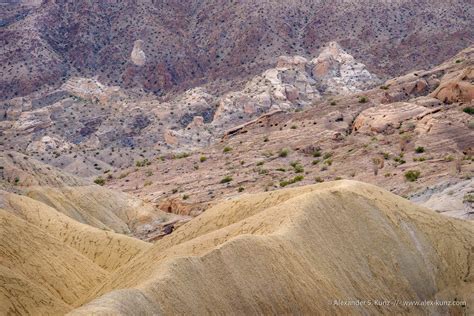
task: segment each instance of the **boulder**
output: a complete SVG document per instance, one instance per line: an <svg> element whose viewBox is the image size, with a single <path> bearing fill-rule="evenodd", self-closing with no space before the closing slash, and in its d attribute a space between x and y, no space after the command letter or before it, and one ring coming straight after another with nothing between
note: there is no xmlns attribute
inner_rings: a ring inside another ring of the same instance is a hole
<svg viewBox="0 0 474 316"><path fill-rule="evenodd" d="M412 103L400 102L398 103L394 103L382 105L366 109L359 114L355 120L353 126L353 131L371 134L374 133L393 134L394 130L400 127L403 122L412 119L419 119L429 113L433 112L433 109L429 109Z"/></svg>
<svg viewBox="0 0 474 316"><path fill-rule="evenodd" d="M145 53L142 48L143 48L143 43L145 43L141 40L136 40L130 57L132 62L136 65L139 66L144 66L146 62L146 57Z"/></svg>
<svg viewBox="0 0 474 316"><path fill-rule="evenodd" d="M446 103L461 102L471 102L474 98L474 85L471 83L474 79L474 67L469 67L465 69L454 73L448 74L442 78L440 86L430 95Z"/></svg>

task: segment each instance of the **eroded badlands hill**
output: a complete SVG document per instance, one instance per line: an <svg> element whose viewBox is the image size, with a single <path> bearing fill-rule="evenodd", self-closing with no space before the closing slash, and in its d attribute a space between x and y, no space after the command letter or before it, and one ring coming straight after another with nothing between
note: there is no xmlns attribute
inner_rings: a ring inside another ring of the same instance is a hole
<svg viewBox="0 0 474 316"><path fill-rule="evenodd" d="M223 313L228 314L283 313L313 313L348 314L375 313L379 314L472 313L474 287L473 260L474 229L471 223L440 215L374 186L354 181L343 180L334 182L244 196L220 203L153 245L82 224L35 200L10 193L2 193L0 209L0 313L4 314L87 315L134 315ZM417 301L424 300L443 300L464 302L456 306L414 306L394 305L386 306L368 305L353 307L332 305L332 301L353 299Z"/></svg>
<svg viewBox="0 0 474 316"><path fill-rule="evenodd" d="M159 211L152 206L121 192L115 192L97 185L90 185L85 181L15 152L1 152L0 157L0 314L14 314L23 315L27 314L58 315L64 314L71 310L74 304L94 287L104 280L105 276L129 261L139 253L149 248L152 244L125 235L131 235L145 239L151 231L156 238L171 232L160 233L167 222L175 217Z"/></svg>
<svg viewBox="0 0 474 316"><path fill-rule="evenodd" d="M339 181L330 183L244 196L224 202L210 209L159 242L113 273L81 302L85 304L70 315L150 314L206 314L210 312L226 314L295 313L360 314L378 314L471 313L473 300L473 256L474 230L472 224L439 215L371 185L353 181ZM448 307L378 306L340 307L329 303L338 300L357 299L417 300L450 300L467 301L467 306Z"/></svg>
<svg viewBox="0 0 474 316"><path fill-rule="evenodd" d="M0 207L11 210L21 214L34 208L49 213L54 217L60 216L61 220L55 218L55 226L61 226L58 233L64 234L62 226L69 226L67 221L62 225L64 217L88 227L146 239L149 233L157 234L167 225L187 218L162 212L152 205L130 195L95 185L62 171L15 152L5 152L0 154ZM38 213L38 220L42 223L52 219L47 220L41 217L42 213Z"/></svg>

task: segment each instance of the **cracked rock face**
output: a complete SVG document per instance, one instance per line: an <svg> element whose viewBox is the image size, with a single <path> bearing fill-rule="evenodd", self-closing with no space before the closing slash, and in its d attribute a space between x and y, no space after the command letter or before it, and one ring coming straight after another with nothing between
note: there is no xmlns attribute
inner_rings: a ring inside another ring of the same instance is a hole
<svg viewBox="0 0 474 316"><path fill-rule="evenodd" d="M203 116L196 109L210 109L213 101L217 106L211 120L205 120L204 124L192 124L182 129L166 132L165 139L167 144L174 147L183 146L190 148L210 143L218 135L224 131L270 112L277 111L300 110L310 106L315 102L321 100L324 95L343 95L376 85L378 81L377 77L369 73L363 64L356 62L354 58L343 50L337 43L331 41L318 57L310 61L300 56L281 56L277 58L275 67L269 69L249 80L241 90L229 92L219 97L210 96L204 89L190 89L174 102L173 109L184 109L187 103L187 111L197 112L192 116ZM190 122L194 119L188 114L182 121Z"/></svg>
<svg viewBox="0 0 474 316"><path fill-rule="evenodd" d="M406 121L412 119L420 118L429 113L433 112L433 109L429 109L412 103L402 102L398 103L395 103L369 108L360 113L355 120L353 126L353 130L364 133L379 133L390 134L400 127L401 124Z"/></svg>
<svg viewBox="0 0 474 316"><path fill-rule="evenodd" d="M361 91L369 88L377 84L380 80L374 75L367 70L365 65L356 61L353 56L344 51L338 43L334 42L330 42L327 47L323 50L319 56L311 61L312 74L315 79L321 82L322 90L327 94L337 94Z"/></svg>
<svg viewBox="0 0 474 316"><path fill-rule="evenodd" d="M244 119L248 119L265 113L269 111L279 110L300 109L320 99L322 95L338 95L361 91L377 84L379 80L376 76L367 71L364 64L356 62L353 56L347 53L335 42L331 42L321 53L318 57L310 61L300 56L280 56L277 60L275 68L268 69L259 76L255 77L247 83L244 89L238 92L229 93L221 98L214 120L213 125L224 125Z"/></svg>
<svg viewBox="0 0 474 316"><path fill-rule="evenodd" d="M456 182L444 181L435 186L426 188L426 189L411 196L410 200L443 214L468 220L474 220L474 213L473 202L467 198L474 193L474 179L464 180L465 181Z"/></svg>

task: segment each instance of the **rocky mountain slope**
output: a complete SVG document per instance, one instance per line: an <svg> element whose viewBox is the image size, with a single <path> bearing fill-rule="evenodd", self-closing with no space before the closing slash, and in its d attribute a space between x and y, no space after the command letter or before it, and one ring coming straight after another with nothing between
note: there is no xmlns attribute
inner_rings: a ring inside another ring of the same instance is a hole
<svg viewBox="0 0 474 316"><path fill-rule="evenodd" d="M451 59L432 69L419 71L389 80L377 87L365 91L323 98L304 111L270 111L258 118L227 130L220 141L208 147L174 156L159 156L135 167L116 173L107 183L112 188L127 191L159 205L163 210L184 214L198 214L217 200L247 192L257 192L342 178L359 180L376 184L398 194L408 197L426 189L448 183L445 199L452 200L449 187L466 180L464 193L448 204L437 203L440 212L450 212L464 218L472 218L472 204L474 131L472 114L474 86L473 79L474 51L472 47L461 52ZM190 127L185 132L195 136L213 124L202 124L201 129ZM177 148L185 148L191 142L185 137L175 139ZM429 197L425 195L425 199L413 199L424 203Z"/></svg>
<svg viewBox="0 0 474 316"><path fill-rule="evenodd" d="M429 205L439 205L438 211L472 219L472 161L473 135L471 110L473 97L472 68L474 64L473 47L467 48L443 63L428 70L421 70L382 82L336 43L332 42L311 60L298 56L280 56L273 67L252 78L241 88L218 95L211 94L205 87L195 88L164 99L134 95L118 87L108 87L96 79L71 78L59 89L45 96L33 95L4 102L1 128L3 145L71 173L132 194L154 204L164 211L187 216L196 215L220 199L244 192L256 192L341 178L351 178L377 184L391 191ZM49 198L42 200L70 215L77 211L60 202L73 198L77 202L84 194L71 193L64 189L49 189ZM98 204L95 214L79 219L100 228L99 222L113 222L114 230L127 233L123 219L110 220L102 206ZM445 194L452 204L429 202L431 195L418 199L415 194L449 183ZM31 185L29 171L9 176L11 183L17 178L20 185ZM448 187L467 180L466 189L453 200ZM118 197L115 206L124 205L124 200ZM82 209L94 201L82 201ZM39 200L43 194L32 192ZM42 177L42 183L49 181L47 177Z"/></svg>
<svg viewBox="0 0 474 316"><path fill-rule="evenodd" d="M290 1L235 1L230 3L222 0L190 1L127 1L73 2L61 0L53 1L18 1L2 1L0 17L0 75L0 98L7 99L25 95L52 85L56 87L72 76L91 77L97 75L104 84L131 89L140 89L159 94L176 88L180 90L209 83L214 89L223 90L266 69L274 63L274 58L281 55L300 55L308 58L316 55L325 44L331 41L339 41L357 59L368 65L371 71L383 77L402 74L414 68L423 68L437 64L473 42L473 9L463 1L410 1L406 0L388 1L365 0L313 1L300 0Z"/></svg>
<svg viewBox="0 0 474 316"><path fill-rule="evenodd" d="M358 182L345 180L329 183L244 196L217 205L142 252L128 263L109 273L92 269L80 276L94 279L77 282L61 281L68 285L67 289L56 287L63 300L43 301L43 306L33 305L34 296L29 296L22 307L27 311L36 311L47 305L51 313L78 307L71 315L208 313L210 308L218 313L308 313L323 312L333 314L362 313L402 314L435 313L471 313L473 285L471 248L474 241L474 231L471 224L439 215L376 187ZM370 300L414 301L419 300L456 300L460 302L457 306L370 305L352 306L340 306L329 302L359 298ZM32 273L28 265L20 265L25 271L14 270L18 275ZM64 267L76 260L69 255L64 255ZM10 292L1 292L8 303L13 301ZM73 301L65 293L78 293ZM11 305L2 305L3 310L12 311ZM95 285L94 290L80 291ZM37 271L39 277L48 271Z"/></svg>
<svg viewBox="0 0 474 316"><path fill-rule="evenodd" d="M328 96L358 92L378 84L380 80L340 47L337 43L332 42L314 59L308 60L300 56L281 56L273 67L249 80L242 88L219 95L213 94L204 87L195 88L165 99L138 96L129 93L118 87L107 87L95 78L71 78L58 89L46 95L34 94L28 97L16 98L3 102L0 125L4 147L26 153L64 170L85 177L99 175L108 170L130 166L140 159L152 159L157 153L165 154L171 151L182 151L205 147L215 142L228 129L247 122L269 112L299 110L312 106L316 101Z"/></svg>

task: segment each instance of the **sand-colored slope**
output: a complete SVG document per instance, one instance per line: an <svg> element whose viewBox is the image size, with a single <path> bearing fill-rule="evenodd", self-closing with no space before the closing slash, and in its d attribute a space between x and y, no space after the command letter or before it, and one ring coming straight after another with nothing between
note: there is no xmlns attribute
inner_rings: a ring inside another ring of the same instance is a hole
<svg viewBox="0 0 474 316"><path fill-rule="evenodd" d="M24 194L54 208L59 212L79 222L101 229L113 231L117 233L136 235L143 230L148 229L147 225L169 221L172 216L157 209L150 204L145 203L141 200L119 191L115 191L96 185L36 160L16 152L10 152L0 153L0 190Z"/></svg>
<svg viewBox="0 0 474 316"><path fill-rule="evenodd" d="M95 185L81 186L56 188L50 187L32 187L28 188L27 196L40 201L56 209L60 212L78 221L98 228L112 230L119 233L129 234L133 230L139 225L157 218L161 215L161 211L155 210L152 206L121 192L115 191Z"/></svg>
<svg viewBox="0 0 474 316"><path fill-rule="evenodd" d="M436 309L446 312L446 307L381 306L371 305L346 307L330 304L335 300L365 299L416 300L433 299L466 300L472 305L473 259L474 229L472 224L443 217L374 186L352 181L339 181L306 187L248 196L219 204L157 243L150 249L116 271L84 301L96 299L74 311L72 315L105 314L242 314L270 313L275 314L357 314L364 313L407 314L432 312Z"/></svg>
<svg viewBox="0 0 474 316"><path fill-rule="evenodd" d="M26 278L5 267L0 265L0 315L22 315L34 312L40 315L61 315L71 310L71 307L59 298L44 290L41 286L31 282Z"/></svg>
<svg viewBox="0 0 474 316"><path fill-rule="evenodd" d="M38 201L27 197L0 191L0 203L1 207L28 222L44 230L65 244L75 249L80 253L87 257L99 266L107 271L111 271L124 264L140 252L149 248L151 244L129 237L119 234L98 229L88 225L82 224L48 206Z"/></svg>
<svg viewBox="0 0 474 316"><path fill-rule="evenodd" d="M157 209L151 205L120 191L115 191L96 185L87 185L85 186L63 187L59 188L51 187L30 187L25 190L27 195L32 198L52 207L58 211L79 222L98 228L113 231L117 233L130 235L136 233L142 226L155 221L165 221L172 216Z"/></svg>
<svg viewBox="0 0 474 316"><path fill-rule="evenodd" d="M5 315L12 313L19 314L55 314L67 312L72 304L82 297L94 286L100 283L108 273L71 247L66 245L40 228L27 222L0 208L0 281L0 314Z"/></svg>

